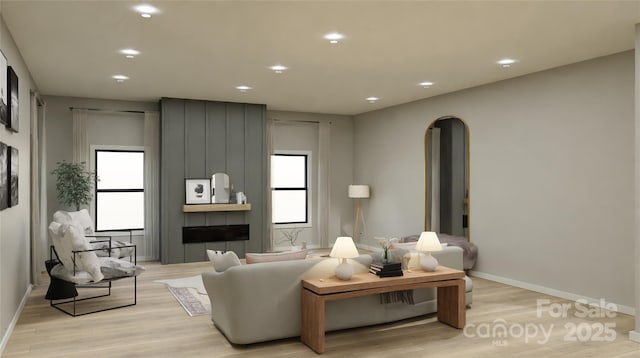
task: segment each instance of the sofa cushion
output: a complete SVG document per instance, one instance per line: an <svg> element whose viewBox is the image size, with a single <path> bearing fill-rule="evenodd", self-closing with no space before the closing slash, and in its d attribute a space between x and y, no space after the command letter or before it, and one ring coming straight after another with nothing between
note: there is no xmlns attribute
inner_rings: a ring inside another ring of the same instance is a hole
<svg viewBox="0 0 640 358"><path fill-rule="evenodd" d="M223 272L229 268L235 266L242 265L237 255L233 251L229 251L223 252L224 251L207 250L207 255L209 259L212 263L214 268L217 272Z"/></svg>
<svg viewBox="0 0 640 358"><path fill-rule="evenodd" d="M290 251L275 253L246 253L246 262L247 264L267 262L281 261L296 260L305 259L307 255L307 251L305 248L304 250L294 251Z"/></svg>

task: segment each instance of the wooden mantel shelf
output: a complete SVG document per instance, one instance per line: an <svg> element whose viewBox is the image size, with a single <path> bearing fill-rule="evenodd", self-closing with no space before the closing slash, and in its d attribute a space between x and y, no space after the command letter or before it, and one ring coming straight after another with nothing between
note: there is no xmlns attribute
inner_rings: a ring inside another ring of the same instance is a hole
<svg viewBox="0 0 640 358"><path fill-rule="evenodd" d="M188 204L183 206L183 212L205 212L228 211L247 211L251 210L251 204Z"/></svg>

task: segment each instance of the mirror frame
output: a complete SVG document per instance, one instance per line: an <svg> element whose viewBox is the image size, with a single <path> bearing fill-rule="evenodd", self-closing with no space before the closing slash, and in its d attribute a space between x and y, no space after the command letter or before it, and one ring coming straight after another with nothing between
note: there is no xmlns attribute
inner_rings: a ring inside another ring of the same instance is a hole
<svg viewBox="0 0 640 358"><path fill-rule="evenodd" d="M426 129L424 135L424 146L423 150L424 162L424 230L429 232L429 223L428 219L429 215L428 200L428 192L429 179L427 173L428 164L427 151L429 145L428 132L438 121L450 119L457 119L463 123L465 130L465 138L467 150L466 155L466 175L465 179L466 183L466 191L467 195L465 199L465 203L467 211L467 240L470 241L470 130L468 124L460 117L453 115L446 115L433 120Z"/></svg>

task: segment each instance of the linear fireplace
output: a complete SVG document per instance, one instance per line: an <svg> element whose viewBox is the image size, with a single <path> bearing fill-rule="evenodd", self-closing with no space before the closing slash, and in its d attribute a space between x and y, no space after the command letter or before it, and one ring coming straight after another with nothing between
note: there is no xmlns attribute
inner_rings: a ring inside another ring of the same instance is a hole
<svg viewBox="0 0 640 358"><path fill-rule="evenodd" d="M219 242L234 241L249 240L249 224L241 224L237 225L226 225L204 226L191 226L182 228L182 244L210 242Z"/></svg>

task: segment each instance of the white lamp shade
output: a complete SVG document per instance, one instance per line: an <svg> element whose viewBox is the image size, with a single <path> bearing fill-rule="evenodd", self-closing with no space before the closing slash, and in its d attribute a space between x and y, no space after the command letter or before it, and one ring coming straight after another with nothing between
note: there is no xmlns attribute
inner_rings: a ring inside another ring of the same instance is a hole
<svg viewBox="0 0 640 358"><path fill-rule="evenodd" d="M437 251L441 251L442 247L437 236L435 232L422 232L416 245L416 249L420 251L431 252Z"/></svg>
<svg viewBox="0 0 640 358"><path fill-rule="evenodd" d="M357 249L351 237L338 237L335 242L333 246L332 250L330 254L331 257L344 258L354 258L359 256Z"/></svg>
<svg viewBox="0 0 640 358"><path fill-rule="evenodd" d="M350 198L369 198L370 194L370 189L368 185L349 185L348 190L349 199Z"/></svg>

